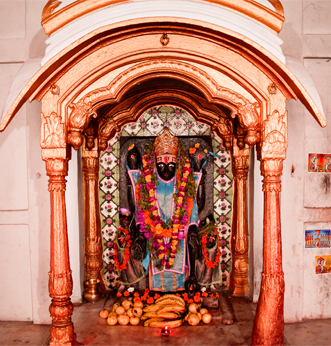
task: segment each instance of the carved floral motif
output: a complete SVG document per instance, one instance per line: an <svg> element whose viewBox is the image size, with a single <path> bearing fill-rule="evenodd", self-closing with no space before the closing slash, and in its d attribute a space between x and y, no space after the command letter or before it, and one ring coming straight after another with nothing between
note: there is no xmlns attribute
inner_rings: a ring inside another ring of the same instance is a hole
<svg viewBox="0 0 331 346"><path fill-rule="evenodd" d="M41 146L43 149L66 148L65 133L65 124L61 122L62 118L53 111L50 116L46 116L41 112Z"/></svg>
<svg viewBox="0 0 331 346"><path fill-rule="evenodd" d="M275 158L286 159L287 139L287 111L284 115L280 115L276 109L263 123L262 132L262 142L261 151L262 159L268 159L266 158L277 159Z"/></svg>
<svg viewBox="0 0 331 346"><path fill-rule="evenodd" d="M72 110L72 112L69 117L68 124L68 128L69 132L68 137L68 142L77 150L83 144L83 139L81 134L88 126L92 117L96 115L92 110L90 103L86 103L79 101L78 103L69 105Z"/></svg>

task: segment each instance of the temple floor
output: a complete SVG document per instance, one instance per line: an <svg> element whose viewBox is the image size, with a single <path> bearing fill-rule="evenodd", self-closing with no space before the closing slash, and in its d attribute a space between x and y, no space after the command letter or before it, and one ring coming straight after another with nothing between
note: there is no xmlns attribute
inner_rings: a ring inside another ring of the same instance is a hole
<svg viewBox="0 0 331 346"><path fill-rule="evenodd" d="M75 307L73 318L76 333L79 341L85 345L147 345L151 346L158 345L250 345L254 314L256 304L251 304L247 298L231 298L234 314L234 323L230 325L223 325L221 316L216 316L209 325L200 324L194 327L190 326L186 323L179 328L172 330L172 334L168 337L160 337L160 329L138 326L107 326L105 320L99 318L99 312L102 308L104 300L94 304L85 304ZM331 345L330 319L323 320L307 320L301 323L285 324L284 345ZM36 325L26 322L0 322L0 345L47 345L49 340L49 325ZM107 301L106 308L111 306L111 302Z"/></svg>

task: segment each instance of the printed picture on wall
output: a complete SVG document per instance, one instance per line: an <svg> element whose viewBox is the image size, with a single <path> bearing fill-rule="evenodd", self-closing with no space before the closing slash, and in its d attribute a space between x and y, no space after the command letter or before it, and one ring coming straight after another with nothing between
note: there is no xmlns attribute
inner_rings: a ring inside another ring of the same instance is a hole
<svg viewBox="0 0 331 346"><path fill-rule="evenodd" d="M326 255L324 256L315 256L315 262L316 274L330 273L331 269L331 255Z"/></svg>
<svg viewBox="0 0 331 346"><path fill-rule="evenodd" d="M326 172L331 173L331 154L317 154L309 153L308 160L308 172Z"/></svg>
<svg viewBox="0 0 331 346"><path fill-rule="evenodd" d="M306 230L305 233L305 248L327 248L331 247L331 230Z"/></svg>

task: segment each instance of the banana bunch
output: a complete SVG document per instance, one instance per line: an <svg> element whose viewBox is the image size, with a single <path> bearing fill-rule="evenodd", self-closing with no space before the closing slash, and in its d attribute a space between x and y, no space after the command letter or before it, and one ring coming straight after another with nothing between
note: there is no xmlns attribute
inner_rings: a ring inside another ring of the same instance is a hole
<svg viewBox="0 0 331 346"><path fill-rule="evenodd" d="M144 326L159 328L167 327L172 328L179 327L183 322L182 314L186 311L185 302L182 298L172 294L166 294L155 301L155 303L148 306L143 309L144 314L142 315L141 320L144 320Z"/></svg>

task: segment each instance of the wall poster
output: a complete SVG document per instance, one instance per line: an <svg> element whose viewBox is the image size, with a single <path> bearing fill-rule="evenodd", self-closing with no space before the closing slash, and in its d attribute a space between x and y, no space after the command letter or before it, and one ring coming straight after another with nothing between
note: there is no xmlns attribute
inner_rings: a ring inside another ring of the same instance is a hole
<svg viewBox="0 0 331 346"><path fill-rule="evenodd" d="M321 154L309 153L308 156L308 172L326 172L331 173L331 154Z"/></svg>
<svg viewBox="0 0 331 346"><path fill-rule="evenodd" d="M305 233L305 248L330 248L331 246L331 230L306 230Z"/></svg>
<svg viewBox="0 0 331 346"><path fill-rule="evenodd" d="M315 256L315 262L316 274L330 273L331 269L331 255L324 255L322 256Z"/></svg>

